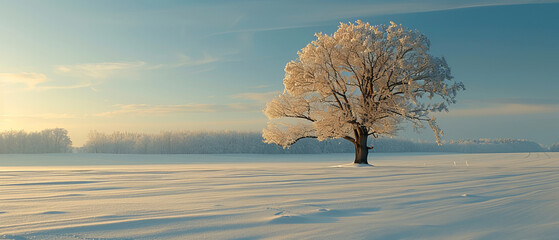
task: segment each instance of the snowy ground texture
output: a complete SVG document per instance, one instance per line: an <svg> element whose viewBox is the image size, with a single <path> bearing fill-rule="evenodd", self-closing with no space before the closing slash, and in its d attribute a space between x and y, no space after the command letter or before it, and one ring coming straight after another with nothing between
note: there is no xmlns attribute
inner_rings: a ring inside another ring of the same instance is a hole
<svg viewBox="0 0 559 240"><path fill-rule="evenodd" d="M164 156L67 154L63 155L0 155L0 239L292 239L557 239L559 235L559 153L516 153L509 154L370 154L374 167L353 167L344 164L351 161L352 156L348 154L314 155L183 155ZM39 162L46 167L28 166Z"/></svg>

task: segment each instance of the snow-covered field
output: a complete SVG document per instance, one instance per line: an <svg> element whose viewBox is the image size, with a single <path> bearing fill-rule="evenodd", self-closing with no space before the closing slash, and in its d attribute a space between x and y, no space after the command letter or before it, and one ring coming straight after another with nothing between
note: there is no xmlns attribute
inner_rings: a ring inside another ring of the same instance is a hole
<svg viewBox="0 0 559 240"><path fill-rule="evenodd" d="M345 164L352 161L352 154L308 155L100 155L77 154L31 155L0 155L0 239L300 239L559 239L559 153L481 154L373 154L369 158L376 167L353 167Z"/></svg>

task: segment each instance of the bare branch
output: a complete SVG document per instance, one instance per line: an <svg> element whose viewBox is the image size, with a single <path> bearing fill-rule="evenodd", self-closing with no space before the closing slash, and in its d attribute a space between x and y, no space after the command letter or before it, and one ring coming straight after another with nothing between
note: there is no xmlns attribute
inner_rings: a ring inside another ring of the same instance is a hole
<svg viewBox="0 0 559 240"><path fill-rule="evenodd" d="M287 118L302 120L309 125L292 128L270 126L266 136L272 139L266 142L286 144L298 139L311 137L320 140L335 138L343 138L355 143L370 135L376 138L382 134L394 134L402 120L423 126L423 122L428 122L438 138L442 133L430 115L432 111L446 110L446 104L454 103L456 92L464 89L463 84L459 82L451 82L450 69L444 59L432 56L428 52L430 46L426 37L417 31L412 31L396 24L372 26L359 21L354 24L340 24L338 31L333 35L317 34L317 39L298 52L298 58L286 65L284 83L286 92L281 99L273 101L267 105L265 112L270 119Z"/></svg>

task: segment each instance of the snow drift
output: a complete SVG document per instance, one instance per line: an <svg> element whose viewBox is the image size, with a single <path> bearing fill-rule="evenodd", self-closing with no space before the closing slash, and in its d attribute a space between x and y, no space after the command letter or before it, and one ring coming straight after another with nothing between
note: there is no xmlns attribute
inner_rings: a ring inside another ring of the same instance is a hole
<svg viewBox="0 0 559 240"><path fill-rule="evenodd" d="M353 154L308 155L215 155L115 155L93 154L30 155L0 155L0 239L278 239L551 239L559 235L559 204L557 192L559 185L559 153L524 153L513 154L374 154L375 167L335 168L329 166L347 163ZM44 166L5 166L9 163L35 163L42 161ZM75 163L58 166L48 164L56 158L68 158L59 161ZM220 159L220 164L200 163ZM116 161L123 165L98 165ZM191 157L208 157L197 162ZM134 165L135 160L141 161L144 165ZM269 157L266 161L257 157Z"/></svg>

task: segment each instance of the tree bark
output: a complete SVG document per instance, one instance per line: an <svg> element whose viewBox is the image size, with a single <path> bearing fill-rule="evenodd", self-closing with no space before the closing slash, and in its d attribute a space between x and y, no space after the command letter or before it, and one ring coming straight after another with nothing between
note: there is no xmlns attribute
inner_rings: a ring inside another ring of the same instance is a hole
<svg viewBox="0 0 559 240"><path fill-rule="evenodd" d="M368 153L369 147L368 149L367 142L368 138L367 134L364 134L362 130L361 130L357 137L356 135L355 146L355 159L354 163L357 164L368 164Z"/></svg>

